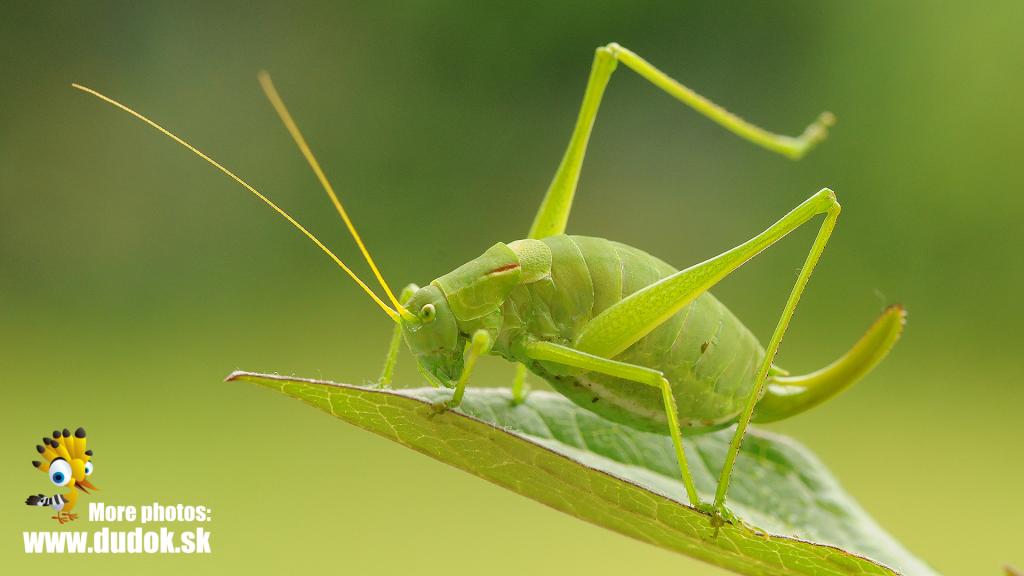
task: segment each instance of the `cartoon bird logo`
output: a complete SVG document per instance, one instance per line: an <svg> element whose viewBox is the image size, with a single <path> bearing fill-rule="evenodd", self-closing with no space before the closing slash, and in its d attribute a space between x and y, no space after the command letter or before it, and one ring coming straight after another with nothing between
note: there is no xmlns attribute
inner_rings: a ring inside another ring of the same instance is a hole
<svg viewBox="0 0 1024 576"><path fill-rule="evenodd" d="M47 497L42 494L28 496L25 503L31 506L49 506L57 512L52 518L62 524L77 519L79 515L71 513L77 501L79 489L88 494L88 489L97 490L88 480L94 469L92 461L93 450L86 450L86 431L80 427L75 432L73 437L68 429L52 432L52 438L43 437L43 445L37 445L36 450L45 458L45 462L32 461L34 467L48 474L50 481L57 486L70 488L65 495L57 494Z"/></svg>

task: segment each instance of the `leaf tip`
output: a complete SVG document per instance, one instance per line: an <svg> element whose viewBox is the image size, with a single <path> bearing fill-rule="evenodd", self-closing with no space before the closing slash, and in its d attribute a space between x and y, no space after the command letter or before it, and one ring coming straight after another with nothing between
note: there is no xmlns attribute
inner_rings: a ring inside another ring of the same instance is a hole
<svg viewBox="0 0 1024 576"><path fill-rule="evenodd" d="M250 372L238 370L235 370L225 377L224 382L230 382L247 379L245 378L254 375Z"/></svg>

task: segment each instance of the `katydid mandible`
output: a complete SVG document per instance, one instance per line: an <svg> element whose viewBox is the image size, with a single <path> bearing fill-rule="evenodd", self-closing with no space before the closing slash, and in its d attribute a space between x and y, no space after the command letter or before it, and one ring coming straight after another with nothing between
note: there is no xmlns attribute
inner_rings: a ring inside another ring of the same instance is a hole
<svg viewBox="0 0 1024 576"><path fill-rule="evenodd" d="M458 407L478 357L490 353L516 363L511 402L522 402L527 370L576 403L616 423L672 436L681 477L690 505L712 513L712 522L722 522L731 473L748 423L782 420L816 406L852 385L882 360L900 336L906 315L900 306L889 307L850 350L828 366L806 375L793 376L772 364L801 295L836 224L841 209L832 190L820 190L758 235L723 253L680 271L636 248L602 238L564 235L588 142L602 97L613 71L620 63L684 104L750 142L797 160L825 138L834 118L826 112L796 137L777 135L745 121L680 84L631 51L613 43L597 49L571 140L526 239L493 245L480 256L420 288L410 283L398 297L392 292L307 143L266 73L258 75L263 89L347 227L386 296L382 299L327 247L287 213L239 177L179 137L126 106L91 89L74 85L147 123L225 173L285 218L340 266L396 324L379 384L389 387L403 339L424 376L432 385L455 389L447 407ZM766 347L708 290L747 261L818 215L823 221ZM701 502L690 475L682 437L721 429L737 425L712 503Z"/></svg>

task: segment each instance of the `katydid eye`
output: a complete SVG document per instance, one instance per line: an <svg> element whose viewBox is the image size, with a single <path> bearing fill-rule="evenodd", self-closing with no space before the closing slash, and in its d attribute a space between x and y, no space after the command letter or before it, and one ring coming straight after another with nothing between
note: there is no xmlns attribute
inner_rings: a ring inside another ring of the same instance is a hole
<svg viewBox="0 0 1024 576"><path fill-rule="evenodd" d="M72 476L70 464L66 460L60 459L56 459L51 462L49 470L50 481L57 486L64 486L68 484Z"/></svg>
<svg viewBox="0 0 1024 576"><path fill-rule="evenodd" d="M419 314L420 318L424 323L428 323L432 321L435 317L436 312L435 308L433 304L425 304L421 309Z"/></svg>
<svg viewBox="0 0 1024 576"><path fill-rule="evenodd" d="M86 462L84 466L84 472L86 476L88 476L92 474L93 470L93 465L91 461L90 462Z"/></svg>

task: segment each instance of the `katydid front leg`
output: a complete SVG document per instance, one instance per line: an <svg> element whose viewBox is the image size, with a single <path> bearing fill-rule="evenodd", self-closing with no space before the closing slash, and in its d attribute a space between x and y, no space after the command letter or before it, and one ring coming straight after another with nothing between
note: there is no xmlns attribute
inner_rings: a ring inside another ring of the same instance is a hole
<svg viewBox="0 0 1024 576"><path fill-rule="evenodd" d="M513 405L517 405L524 402L529 391L529 387L525 382L525 378L528 370L526 366L520 363L517 363L516 370L511 391Z"/></svg>
<svg viewBox="0 0 1024 576"><path fill-rule="evenodd" d="M485 330L477 330L465 347L463 356L464 360L463 370L458 379L452 399L448 402L447 406L451 408L457 407L462 401L467 383L473 369L479 357L486 354L490 351L492 343L490 334Z"/></svg>
<svg viewBox="0 0 1024 576"><path fill-rule="evenodd" d="M390 387L399 352L401 347L402 335L402 327L400 322L396 322L392 332L388 350L381 375L377 382L378 386L384 388ZM410 283L401 291L399 299L400 303L405 304L419 288L417 284Z"/></svg>

